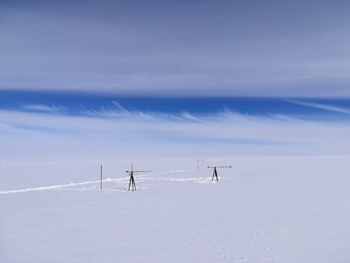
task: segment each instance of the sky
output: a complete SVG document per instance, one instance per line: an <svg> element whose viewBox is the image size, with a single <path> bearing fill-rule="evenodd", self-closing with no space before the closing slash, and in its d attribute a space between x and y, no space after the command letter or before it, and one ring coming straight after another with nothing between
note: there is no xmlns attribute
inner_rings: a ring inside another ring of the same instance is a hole
<svg viewBox="0 0 350 263"><path fill-rule="evenodd" d="M245 155L306 155L349 154L350 72L349 55L350 2L321 0L269 1L247 0L221 1L36 1L2 0L0 7L0 161L156 157L179 157Z"/></svg>

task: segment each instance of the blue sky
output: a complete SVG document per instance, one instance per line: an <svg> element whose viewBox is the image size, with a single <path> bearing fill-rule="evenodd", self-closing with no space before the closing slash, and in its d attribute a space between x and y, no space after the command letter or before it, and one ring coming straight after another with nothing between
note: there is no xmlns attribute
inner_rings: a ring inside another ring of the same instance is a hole
<svg viewBox="0 0 350 263"><path fill-rule="evenodd" d="M5 1L0 2L0 160L109 158L240 155L252 155L349 154L350 73L349 55L350 2L346 1L259 1L255 0L217 1Z"/></svg>
<svg viewBox="0 0 350 263"><path fill-rule="evenodd" d="M52 113L70 116L84 116L86 112L100 112L104 111L137 113L142 112L152 114L164 114L176 116L187 113L202 116L213 114L221 114L225 112L231 112L243 115L259 117L269 117L279 115L283 115L300 119L309 120L346 121L350 120L350 99L346 98L277 98L255 97L155 97L129 96L124 96L109 94L90 94L59 92L27 91L16 91L2 90L0 93L0 109L25 112L42 113Z"/></svg>

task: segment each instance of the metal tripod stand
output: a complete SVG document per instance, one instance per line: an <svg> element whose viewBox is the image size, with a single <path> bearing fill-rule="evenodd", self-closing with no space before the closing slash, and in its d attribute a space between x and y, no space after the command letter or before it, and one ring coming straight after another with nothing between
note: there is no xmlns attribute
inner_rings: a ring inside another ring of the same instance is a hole
<svg viewBox="0 0 350 263"><path fill-rule="evenodd" d="M219 181L217 172L217 168L231 168L231 166L208 166L208 168L213 168L213 172L212 181L214 181L214 177L216 181Z"/></svg>
<svg viewBox="0 0 350 263"><path fill-rule="evenodd" d="M128 191L130 191L130 186L132 190L132 191L136 190L136 186L134 178L133 173L138 172L152 172L150 171L134 171L133 169L133 165L131 162L131 171L127 171L125 172L129 173L130 177Z"/></svg>

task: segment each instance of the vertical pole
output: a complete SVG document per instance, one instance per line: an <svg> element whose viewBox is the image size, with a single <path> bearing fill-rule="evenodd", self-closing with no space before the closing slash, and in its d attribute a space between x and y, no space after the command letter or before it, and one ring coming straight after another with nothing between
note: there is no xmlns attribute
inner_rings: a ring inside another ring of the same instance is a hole
<svg viewBox="0 0 350 263"><path fill-rule="evenodd" d="M199 165L199 161L204 161L204 159L197 159L196 157L197 166L198 172L200 170Z"/></svg>
<svg viewBox="0 0 350 263"><path fill-rule="evenodd" d="M101 166L101 186L100 187L102 191L102 164Z"/></svg>

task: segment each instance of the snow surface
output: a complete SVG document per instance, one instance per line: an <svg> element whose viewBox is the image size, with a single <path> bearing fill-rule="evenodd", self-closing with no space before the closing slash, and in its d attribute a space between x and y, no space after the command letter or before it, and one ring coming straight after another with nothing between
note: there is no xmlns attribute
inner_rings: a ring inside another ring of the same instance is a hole
<svg viewBox="0 0 350 263"><path fill-rule="evenodd" d="M0 162L0 262L194 262L291 262L295 263L350 262L349 248L350 240L350 180L349 176L350 156L329 157L283 157L207 159L199 163L201 168L198 173L195 159L153 160L139 160L133 162L135 170L150 170L154 172L135 174L137 191L127 191L128 177L125 171L130 169L130 161L48 162L26 163ZM218 169L220 182L211 182L212 171L204 167L209 165L232 165L232 169ZM103 164L103 191L100 190L100 168Z"/></svg>

